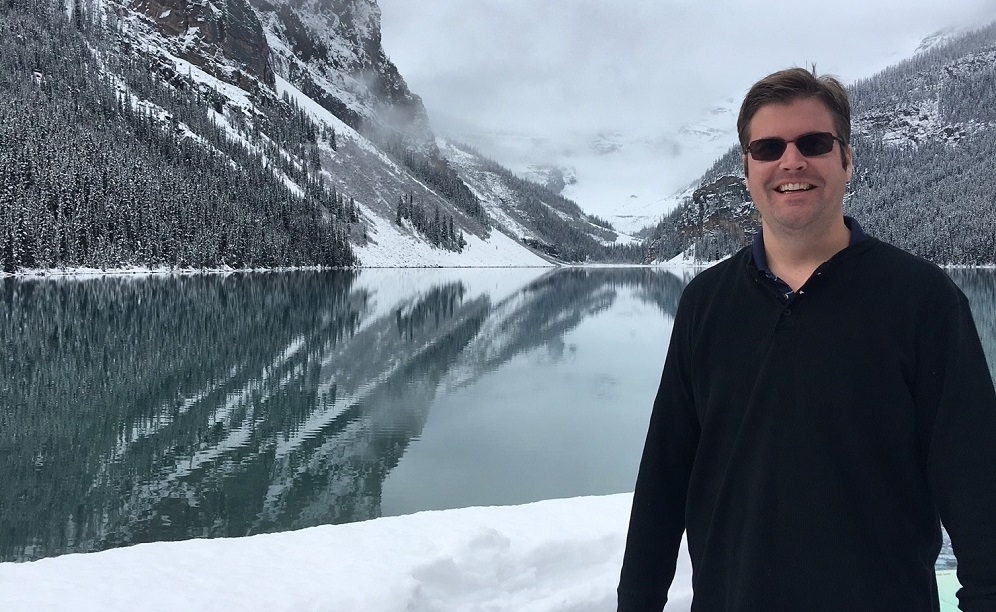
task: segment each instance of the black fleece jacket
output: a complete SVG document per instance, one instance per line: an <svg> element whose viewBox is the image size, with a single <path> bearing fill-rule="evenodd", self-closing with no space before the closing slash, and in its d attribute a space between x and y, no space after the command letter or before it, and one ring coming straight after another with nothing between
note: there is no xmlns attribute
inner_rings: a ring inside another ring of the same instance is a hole
<svg viewBox="0 0 996 612"><path fill-rule="evenodd" d="M848 247L821 266L787 302L780 300L753 266L748 247L691 280L681 298L637 480L618 595L620 612L662 610L673 575L682 531L686 531L693 572L693 611L930 611L939 609L934 564L941 545L940 519L949 532L959 565L961 609L996 611L996 394L966 298L940 268L871 237Z"/></svg>

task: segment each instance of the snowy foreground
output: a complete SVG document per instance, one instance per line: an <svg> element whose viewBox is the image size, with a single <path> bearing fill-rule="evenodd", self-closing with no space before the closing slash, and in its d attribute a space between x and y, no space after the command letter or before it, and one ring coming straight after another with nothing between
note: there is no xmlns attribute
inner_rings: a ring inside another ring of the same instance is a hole
<svg viewBox="0 0 996 612"><path fill-rule="evenodd" d="M52 610L236 610L385 611L609 611L615 609L615 592L632 494L544 501L520 506L469 508L383 518L365 522L242 538L147 544L84 555L70 555L23 564L0 563L0 609L6 612ZM689 610L691 571L686 558L679 566L674 592L678 600L668 610Z"/></svg>
<svg viewBox="0 0 996 612"><path fill-rule="evenodd" d="M129 610L351 611L380 612L539 611L610 612L615 609L615 590L624 544L631 494L544 501L520 506L472 508L420 513L337 526L315 527L294 532L239 538L148 544L85 555L70 555L23 564L0 563L0 609L7 612L58 610ZM667 612L690 610L691 569L683 546ZM950 573L939 576L944 611L953 610L953 592L957 585Z"/></svg>

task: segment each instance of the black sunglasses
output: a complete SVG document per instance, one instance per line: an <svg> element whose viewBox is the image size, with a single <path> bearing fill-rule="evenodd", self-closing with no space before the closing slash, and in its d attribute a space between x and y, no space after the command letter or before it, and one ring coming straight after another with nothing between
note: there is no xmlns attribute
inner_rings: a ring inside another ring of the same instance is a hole
<svg viewBox="0 0 996 612"><path fill-rule="evenodd" d="M793 140L785 140L781 138L763 138L750 142L745 150L755 161L775 161L781 158L789 143L794 143L799 152L806 157L812 157L826 154L832 150L835 141L840 142L841 146L846 146L845 140L829 132L815 132L802 135Z"/></svg>

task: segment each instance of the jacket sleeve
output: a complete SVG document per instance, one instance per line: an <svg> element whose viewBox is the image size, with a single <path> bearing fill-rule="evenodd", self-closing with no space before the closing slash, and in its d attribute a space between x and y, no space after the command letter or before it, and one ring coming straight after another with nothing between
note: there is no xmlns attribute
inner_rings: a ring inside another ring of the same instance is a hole
<svg viewBox="0 0 996 612"><path fill-rule="evenodd" d="M654 404L635 488L628 533L618 590L618 612L660 612L666 603L668 590L675 573L678 552L685 525L685 507L689 478L699 437L699 423L696 415L690 375L691 346L688 320L693 309L688 303L687 288L679 304L658 392Z"/></svg>
<svg viewBox="0 0 996 612"><path fill-rule="evenodd" d="M962 586L958 593L960 609L967 612L996 612L996 393L976 327L966 297L958 290L958 300L940 320L934 322L927 346L921 347L922 365L919 369L921 398L936 406L928 453L928 478L941 520L950 535L958 565L957 574Z"/></svg>

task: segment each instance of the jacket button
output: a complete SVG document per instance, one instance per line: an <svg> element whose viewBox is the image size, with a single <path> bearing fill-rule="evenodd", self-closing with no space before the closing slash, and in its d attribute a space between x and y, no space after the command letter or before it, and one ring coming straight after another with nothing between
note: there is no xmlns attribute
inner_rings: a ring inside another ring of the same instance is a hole
<svg viewBox="0 0 996 612"><path fill-rule="evenodd" d="M792 314L792 310L790 309L785 309L783 314L785 315L783 316L789 316Z"/></svg>

